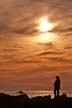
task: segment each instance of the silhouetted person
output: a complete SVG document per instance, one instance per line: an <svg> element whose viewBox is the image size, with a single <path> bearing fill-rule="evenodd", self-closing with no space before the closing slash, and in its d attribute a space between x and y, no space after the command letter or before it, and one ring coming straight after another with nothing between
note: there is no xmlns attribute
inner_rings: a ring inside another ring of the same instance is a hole
<svg viewBox="0 0 72 108"><path fill-rule="evenodd" d="M60 80L59 76L56 76L56 79L54 83L54 93L55 97L58 97L59 96L60 84Z"/></svg>

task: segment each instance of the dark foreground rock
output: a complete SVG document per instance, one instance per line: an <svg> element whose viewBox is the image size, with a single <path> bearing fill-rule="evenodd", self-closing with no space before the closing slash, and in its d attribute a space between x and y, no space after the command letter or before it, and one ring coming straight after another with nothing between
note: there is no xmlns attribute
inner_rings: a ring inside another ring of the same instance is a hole
<svg viewBox="0 0 72 108"><path fill-rule="evenodd" d="M16 96L12 96L2 93L0 93L0 108L72 108L72 97L68 97L65 95L64 94L54 99L53 98L52 100L50 95L48 96L43 96L45 97L40 96L34 97L30 99L27 95L23 93L23 94Z"/></svg>

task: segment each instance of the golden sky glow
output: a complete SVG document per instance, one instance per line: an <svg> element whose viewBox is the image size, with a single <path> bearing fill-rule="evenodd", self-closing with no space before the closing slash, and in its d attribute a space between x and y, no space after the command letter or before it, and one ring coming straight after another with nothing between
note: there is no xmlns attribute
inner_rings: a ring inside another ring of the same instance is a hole
<svg viewBox="0 0 72 108"><path fill-rule="evenodd" d="M57 35L58 34L48 33L45 33L38 35L35 40L37 42L45 43L52 42L56 41L57 42L59 38Z"/></svg>
<svg viewBox="0 0 72 108"><path fill-rule="evenodd" d="M60 75L62 84L61 90L72 90L72 0L0 0L0 90L49 90L53 90L53 86L54 80L56 75Z"/></svg>

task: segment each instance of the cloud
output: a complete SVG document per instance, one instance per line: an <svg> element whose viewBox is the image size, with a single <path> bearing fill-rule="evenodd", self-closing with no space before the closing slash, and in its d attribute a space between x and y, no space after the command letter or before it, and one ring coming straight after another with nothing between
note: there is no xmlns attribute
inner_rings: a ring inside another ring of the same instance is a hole
<svg viewBox="0 0 72 108"><path fill-rule="evenodd" d="M43 52L39 54L38 55L38 56L42 56L51 55L59 55L64 54L62 52L52 51L46 51L48 52Z"/></svg>
<svg viewBox="0 0 72 108"><path fill-rule="evenodd" d="M7 55L3 55L3 59L2 57L0 62L1 64L2 66L2 64L7 66L8 65L13 65L18 64L16 65L21 64L21 65L24 64L30 64L33 63L31 64L35 63L33 64L41 63L41 60L34 60L36 59L32 60L25 60L28 58L24 57L21 57L20 55L20 59L18 55L14 54L11 54Z"/></svg>
<svg viewBox="0 0 72 108"><path fill-rule="evenodd" d="M55 46L53 42L44 43L40 43L39 41L39 45L42 45L46 47L53 47L54 49L54 45Z"/></svg>
<svg viewBox="0 0 72 108"><path fill-rule="evenodd" d="M62 6L65 7L66 6L67 7L71 6L72 3L71 0L52 0L54 1L46 0L32 0L30 1L38 2L50 5L57 6L55 7L59 6L58 7Z"/></svg>
<svg viewBox="0 0 72 108"><path fill-rule="evenodd" d="M5 21L3 22L0 21L0 33L5 32L9 32L10 30L10 29L6 22Z"/></svg>
<svg viewBox="0 0 72 108"><path fill-rule="evenodd" d="M30 27L27 27L16 29L12 32L20 34L29 35L36 34L37 32L37 30L32 28L31 27L33 26L28 26ZM35 28L35 27L34 26L34 28Z"/></svg>
<svg viewBox="0 0 72 108"><path fill-rule="evenodd" d="M72 33L72 27L65 27L67 28L63 27L65 28L59 27L54 28L51 32L55 32L56 34L56 32L65 33L63 32L68 33L68 32Z"/></svg>
<svg viewBox="0 0 72 108"><path fill-rule="evenodd" d="M7 53L11 52L12 55L12 52L19 50L16 48L3 48L2 51L6 53L9 52Z"/></svg>
<svg viewBox="0 0 72 108"><path fill-rule="evenodd" d="M63 63L72 64L72 60L71 59L67 59L62 57L49 57L48 59L52 61L58 62L59 63Z"/></svg>
<svg viewBox="0 0 72 108"><path fill-rule="evenodd" d="M71 49L72 49L72 46L67 46L63 48L67 50L68 48L68 50Z"/></svg>
<svg viewBox="0 0 72 108"><path fill-rule="evenodd" d="M42 61L38 60L20 60L22 61L15 60L14 63L22 63L20 64L25 63L25 64L28 63L40 63Z"/></svg>
<svg viewBox="0 0 72 108"><path fill-rule="evenodd" d="M43 15L44 11L43 13L45 7L46 7L47 4L49 8L50 7L52 8L51 4L52 5L56 6L54 7L58 6L58 7L58 9L56 10L62 9L64 10L63 7L61 7L59 7L60 4L62 6L62 2L64 4L64 8L65 7L69 6L70 3L71 5L71 1L69 0L64 2L64 0L60 1L62 0L56 0L52 1L48 0L25 0L27 1L23 0L14 0L10 2L9 0L6 1L6 2L3 0L2 5L3 8L0 11L1 11L0 15L1 15L2 19L0 17L0 19L2 23L1 25L0 23L0 29L1 29L0 31L5 31L3 30L10 32L22 34L28 35L32 34L30 35L37 33L38 31L34 28L37 26L35 22L34 23L34 19L36 22L36 19L34 18L36 18ZM50 32L67 32L72 31L72 27L69 27L65 29L62 28L61 30L61 28L57 29L57 28ZM54 16L51 17L53 17L59 14L60 16L60 14L59 10L58 12L56 12ZM45 12L48 13L48 10L45 9ZM42 4L39 4L40 3L38 2L42 2ZM50 9L51 11L53 10L51 9ZM61 14L62 16L63 14L63 13ZM8 4L7 6L5 5ZM63 12L62 10L60 11ZM57 20L56 17L55 19ZM39 3L37 4L35 3ZM37 10L36 8L37 6ZM2 16L1 14L2 13ZM64 19L65 21L65 18Z"/></svg>
<svg viewBox="0 0 72 108"><path fill-rule="evenodd" d="M3 86L7 88L11 87L16 89L17 86L21 88L31 88L33 89L35 86L35 89L41 88L45 88L47 90L49 86L47 81L52 81L49 78L58 74L60 74L62 75L64 80L68 81L72 74L69 74L69 77L68 74L68 73L72 73L72 57L68 54L72 54L71 46L72 40L71 42L72 30L72 23L71 25L72 19L72 1L70 0L23 0L1 0L0 5L0 75L1 81L5 81L4 82L0 82ZM36 28L38 25L38 19L44 16L48 16L49 20L54 23L59 22L57 26L51 31L50 32L55 34L56 33L59 38L53 42L45 43L37 43L30 40L31 39L37 39L31 36L35 36L34 35L39 33ZM67 71L67 75L65 77L65 75ZM8 79L12 79L10 81L10 83ZM4 33L2 36L1 32ZM68 37L64 37L64 35L66 36ZM59 48L57 51L57 47ZM68 86L69 84L65 85Z"/></svg>

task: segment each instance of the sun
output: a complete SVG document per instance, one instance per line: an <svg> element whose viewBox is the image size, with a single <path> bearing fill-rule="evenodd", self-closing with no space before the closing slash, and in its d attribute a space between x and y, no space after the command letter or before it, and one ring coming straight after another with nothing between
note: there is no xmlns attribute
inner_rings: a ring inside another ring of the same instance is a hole
<svg viewBox="0 0 72 108"><path fill-rule="evenodd" d="M52 30L53 26L53 24L49 22L47 18L44 17L40 19L38 28L40 32L46 32Z"/></svg>
<svg viewBox="0 0 72 108"><path fill-rule="evenodd" d="M42 17L38 20L38 24L37 29L39 31L39 35L36 37L36 41L39 42L44 43L51 42L55 40L55 35L51 32L50 31L54 28L56 24L49 21L48 17Z"/></svg>

